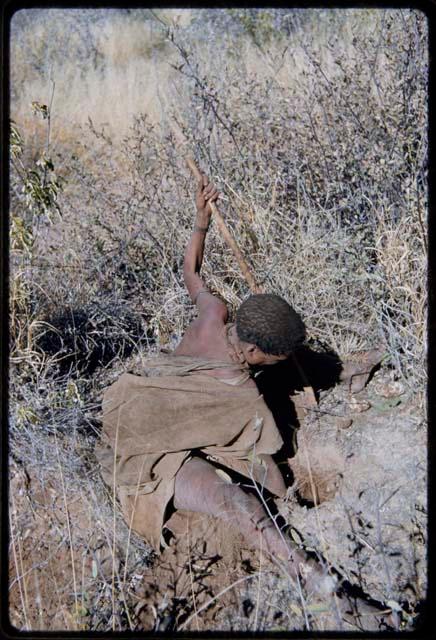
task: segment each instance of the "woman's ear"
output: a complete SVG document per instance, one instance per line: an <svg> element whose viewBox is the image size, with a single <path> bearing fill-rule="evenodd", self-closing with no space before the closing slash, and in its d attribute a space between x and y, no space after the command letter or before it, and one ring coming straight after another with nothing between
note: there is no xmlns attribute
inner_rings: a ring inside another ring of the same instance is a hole
<svg viewBox="0 0 436 640"><path fill-rule="evenodd" d="M258 365L263 364L265 359L265 355L263 351L256 345L251 343L246 346L245 351L245 356L248 363L252 365Z"/></svg>

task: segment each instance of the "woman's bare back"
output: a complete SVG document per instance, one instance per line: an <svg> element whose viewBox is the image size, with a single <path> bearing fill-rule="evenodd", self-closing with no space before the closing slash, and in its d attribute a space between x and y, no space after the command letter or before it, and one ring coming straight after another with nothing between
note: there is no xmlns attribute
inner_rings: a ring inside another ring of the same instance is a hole
<svg viewBox="0 0 436 640"><path fill-rule="evenodd" d="M241 371L245 370L247 373L247 378L241 385L255 387L254 381L248 377L249 368L242 355L238 353L237 349L234 345L231 337L234 330L234 325L221 322L217 319L208 322L201 318L196 318L188 327L180 343L174 351L174 355L186 355L205 358L211 360L216 360L221 363L225 362L229 362L229 369L219 368L202 371L203 374L210 375L217 378L224 379L230 379L235 377L235 364L240 366Z"/></svg>

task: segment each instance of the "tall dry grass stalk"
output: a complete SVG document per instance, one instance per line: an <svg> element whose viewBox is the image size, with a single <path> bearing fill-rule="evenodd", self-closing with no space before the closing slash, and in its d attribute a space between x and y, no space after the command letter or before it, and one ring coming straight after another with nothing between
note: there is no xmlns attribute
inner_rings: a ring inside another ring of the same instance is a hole
<svg viewBox="0 0 436 640"><path fill-rule="evenodd" d="M183 158L188 148L222 191L220 209L261 285L287 298L305 318L311 336L341 354L382 343L386 347L394 374L412 393L426 389L427 132L428 30L425 15L413 10L194 10L152 13L147 10L29 10L16 12L11 27L11 113L15 122L11 132L11 397L11 452L44 483L49 476L64 497L63 543L71 546L67 581L62 585L51 564L34 571L33 581L23 582L18 519L11 524L17 595L23 629L45 625L30 615L25 589L34 583L44 596L44 580L54 581L65 626L102 630L137 627L130 599L135 569L149 562L150 552L119 519L117 501L106 494L93 467L92 449L98 430L97 417L102 388L146 353L175 345L195 314L183 284L183 254L192 228L195 189ZM203 272L208 284L227 302L232 313L249 291L213 224L208 235ZM97 519L85 533L67 501L70 493L83 496ZM112 566L109 580L97 555L90 557L93 536L99 534ZM217 595L183 623L184 627L240 580ZM69 617L71 608L87 610L85 621ZM188 144L181 146L176 131L180 129Z"/></svg>

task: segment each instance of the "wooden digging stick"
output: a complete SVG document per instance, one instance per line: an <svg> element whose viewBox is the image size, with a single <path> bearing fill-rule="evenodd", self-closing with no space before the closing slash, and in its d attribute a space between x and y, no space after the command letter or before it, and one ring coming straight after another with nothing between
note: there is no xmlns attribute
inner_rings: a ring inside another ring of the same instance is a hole
<svg viewBox="0 0 436 640"><path fill-rule="evenodd" d="M213 216L216 221L222 236L224 240L233 252L237 260L243 274L252 293L262 293L263 289L256 282L236 242L232 236L223 218L219 212L214 202L210 203ZM316 395L295 355L292 352L292 358L303 383L303 392L309 406L317 406ZM202 179L202 175L192 157L187 157L186 162L192 173L198 182ZM297 414L299 408L297 406Z"/></svg>
<svg viewBox="0 0 436 640"><path fill-rule="evenodd" d="M211 202L210 205L214 219L215 219L219 228L221 234L224 240L233 252L241 269L243 275L250 289L254 293L261 293L261 289L257 284L236 242L232 236L223 218L219 212L214 202ZM190 156L186 160L188 166L194 176L198 182L202 179L202 175L194 161Z"/></svg>

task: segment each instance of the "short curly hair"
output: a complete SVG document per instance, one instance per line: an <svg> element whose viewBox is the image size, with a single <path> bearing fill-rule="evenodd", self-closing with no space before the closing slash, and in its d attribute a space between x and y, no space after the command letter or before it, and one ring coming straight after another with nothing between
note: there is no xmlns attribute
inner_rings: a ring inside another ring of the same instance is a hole
<svg viewBox="0 0 436 640"><path fill-rule="evenodd" d="M305 326L299 314L282 298L275 294L253 294L243 302L236 313L236 329L239 340L257 345L265 354L278 355L288 355L304 342L306 335Z"/></svg>

